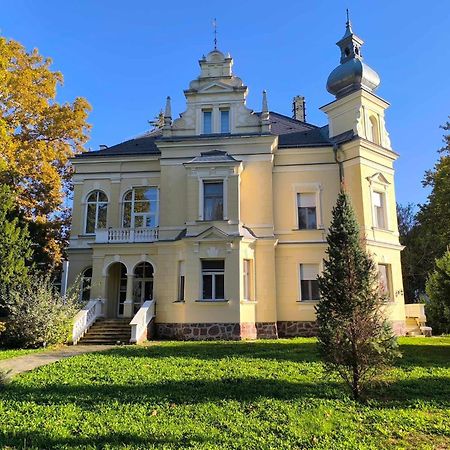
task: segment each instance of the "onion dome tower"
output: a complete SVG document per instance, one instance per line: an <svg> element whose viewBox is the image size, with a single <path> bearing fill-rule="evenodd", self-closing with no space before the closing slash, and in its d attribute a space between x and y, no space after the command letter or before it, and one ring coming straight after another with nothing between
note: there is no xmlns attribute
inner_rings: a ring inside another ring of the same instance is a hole
<svg viewBox="0 0 450 450"><path fill-rule="evenodd" d="M349 93L362 88L370 92L374 92L380 84L380 79L377 73L365 63L364 64L361 49L364 41L353 33L347 10L347 15L346 30L342 39L338 41L336 45L340 48L341 52L340 65L333 70L328 78L326 87L329 92L339 98Z"/></svg>

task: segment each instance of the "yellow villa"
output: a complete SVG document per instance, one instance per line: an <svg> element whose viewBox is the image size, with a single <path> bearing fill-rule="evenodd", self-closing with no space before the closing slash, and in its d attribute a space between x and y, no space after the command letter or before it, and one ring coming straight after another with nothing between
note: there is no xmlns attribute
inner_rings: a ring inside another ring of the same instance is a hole
<svg viewBox="0 0 450 450"><path fill-rule="evenodd" d="M378 264L381 279L390 299L385 308L397 334L405 334L405 315L396 211L394 163L398 156L392 148L385 123L385 111L390 104L375 94L380 81L376 72L363 62L361 50L363 42L347 23L345 34L337 44L340 50L340 63L328 76L327 89L334 97L321 109L327 116L327 126L316 126L305 121L304 97L294 97L292 117L269 111L267 96L263 91L261 112L254 112L246 106L247 87L233 72L233 59L215 48L199 61L200 74L185 91L186 110L174 120L168 96L162 126L144 135L113 146L81 154L74 159L74 202L67 277L70 284L81 275L87 307L77 316L73 341L89 340L88 328L103 322L104 340L129 334L131 342L139 342L151 334L161 338L186 339L249 339L312 335L315 331L315 306L319 298L317 279L325 257L327 229L342 179L351 196L368 250ZM97 334L91 341L103 341Z"/></svg>

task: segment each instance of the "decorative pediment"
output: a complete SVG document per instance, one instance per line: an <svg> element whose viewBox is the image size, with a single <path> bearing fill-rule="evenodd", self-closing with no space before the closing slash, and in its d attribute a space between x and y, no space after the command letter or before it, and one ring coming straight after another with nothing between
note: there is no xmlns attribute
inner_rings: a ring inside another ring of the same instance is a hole
<svg viewBox="0 0 450 450"><path fill-rule="evenodd" d="M390 183L381 172L379 172L367 178L370 184L375 184L373 183L379 184L384 186L388 186L391 184Z"/></svg>
<svg viewBox="0 0 450 450"><path fill-rule="evenodd" d="M214 226L211 227L205 230L196 236L195 235L195 240L198 241L210 241L225 240L229 240L230 236L218 228Z"/></svg>
<svg viewBox="0 0 450 450"><path fill-rule="evenodd" d="M214 82L205 86L198 90L199 95L200 94L205 93L217 93L232 92L233 90L234 89L230 86L224 83L218 82Z"/></svg>

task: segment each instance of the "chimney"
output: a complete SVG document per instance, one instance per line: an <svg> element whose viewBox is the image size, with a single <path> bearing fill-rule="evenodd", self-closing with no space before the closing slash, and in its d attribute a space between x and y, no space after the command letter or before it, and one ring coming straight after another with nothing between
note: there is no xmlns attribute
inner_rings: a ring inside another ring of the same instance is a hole
<svg viewBox="0 0 450 450"><path fill-rule="evenodd" d="M293 118L300 121L305 122L306 118L306 112L305 97L298 95L293 98Z"/></svg>
<svg viewBox="0 0 450 450"><path fill-rule="evenodd" d="M99 147L100 150L103 150L108 148L108 146L104 144L100 144Z"/></svg>

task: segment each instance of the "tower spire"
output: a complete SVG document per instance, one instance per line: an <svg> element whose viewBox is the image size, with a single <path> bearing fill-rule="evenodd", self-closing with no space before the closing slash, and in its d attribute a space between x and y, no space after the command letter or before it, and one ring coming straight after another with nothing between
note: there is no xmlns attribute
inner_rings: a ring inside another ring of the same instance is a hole
<svg viewBox="0 0 450 450"><path fill-rule="evenodd" d="M217 50L217 22L216 18L214 18L212 23L214 31L213 30L214 36L214 50Z"/></svg>

